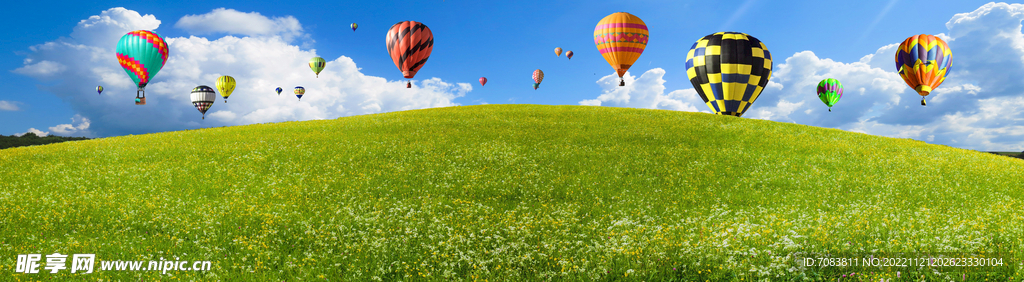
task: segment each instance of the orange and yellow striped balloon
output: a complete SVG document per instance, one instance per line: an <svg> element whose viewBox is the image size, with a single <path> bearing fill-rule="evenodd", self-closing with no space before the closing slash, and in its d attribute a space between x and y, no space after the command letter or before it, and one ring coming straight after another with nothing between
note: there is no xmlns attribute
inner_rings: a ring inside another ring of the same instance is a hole
<svg viewBox="0 0 1024 282"><path fill-rule="evenodd" d="M620 78L620 86L624 86L624 80L621 79L626 72L639 57L647 45L649 36L646 24L639 18L631 14L623 12L618 12L607 16L600 21L595 28L594 35L595 44L602 55L617 72Z"/></svg>
<svg viewBox="0 0 1024 282"><path fill-rule="evenodd" d="M924 99L929 93L942 84L951 67L951 51L947 44L941 39L931 35L922 34L909 37L899 46L895 56L896 67L898 72L907 84L922 96L922 105L926 104Z"/></svg>

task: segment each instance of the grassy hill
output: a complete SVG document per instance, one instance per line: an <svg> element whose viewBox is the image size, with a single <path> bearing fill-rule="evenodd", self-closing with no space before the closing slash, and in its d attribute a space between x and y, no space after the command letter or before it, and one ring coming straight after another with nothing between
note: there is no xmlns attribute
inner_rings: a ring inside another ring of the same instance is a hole
<svg viewBox="0 0 1024 282"><path fill-rule="evenodd" d="M794 124L687 112L580 106L486 105L397 112L314 121L275 123L117 137L0 150L0 275L21 279L94 280L98 278L247 281L486 280L496 281L577 280L834 280L855 271L854 280L871 281L916 275L974 280L1021 278L1020 247L1024 246L1024 160L925 143ZM826 254L855 255L907 252L997 252L1007 265L996 272L924 271L908 268L847 269L798 266L796 258ZM17 254L54 254L96 254L99 261L146 260L212 261L211 271L99 271L89 274L14 274Z"/></svg>

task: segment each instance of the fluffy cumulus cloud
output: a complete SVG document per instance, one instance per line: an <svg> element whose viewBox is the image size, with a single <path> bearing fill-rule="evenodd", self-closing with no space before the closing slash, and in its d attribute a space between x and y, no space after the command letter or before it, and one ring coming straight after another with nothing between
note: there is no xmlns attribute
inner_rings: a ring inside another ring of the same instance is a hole
<svg viewBox="0 0 1024 282"><path fill-rule="evenodd" d="M29 128L25 133L13 134L16 136L21 136L27 133L33 133L38 136L43 137L51 134L59 136L71 137L72 136L93 136L92 132L89 131L90 123L89 119L80 115L76 115L71 118L72 123L68 124L61 124L49 128L50 131L45 132L34 128Z"/></svg>
<svg viewBox="0 0 1024 282"><path fill-rule="evenodd" d="M709 112L703 102L693 89L678 90L665 94L664 78L665 70L658 67L647 71L638 78L627 73L623 78L626 82L626 86L619 86L619 78L614 74L603 77L597 82L604 92L595 99L579 101L579 105L600 106L609 106L662 109L685 111L700 111Z"/></svg>
<svg viewBox="0 0 1024 282"><path fill-rule="evenodd" d="M243 13L232 10L218 9L205 15L187 16L178 21L178 26L194 32L239 34L212 38L195 36L170 38L165 37L171 51L168 61L146 88L147 106L134 106L135 87L113 57L116 43L125 32L139 29L158 30L160 23L155 17L120 8L112 8L79 23L69 38L63 38L32 47L24 66L14 72L43 81L57 82L41 87L69 102L80 115L72 124L52 127L51 132L60 134L86 132L96 136L105 136L256 123L335 118L343 116L456 105L452 100L473 90L469 83L455 84L432 78L415 82L412 89L405 88L405 82L364 75L349 57L327 58L327 66L317 79L307 67L308 59L317 55L315 50L303 49L289 41L300 35L303 28L291 17L269 19L256 13ZM238 85L227 102L217 101L208 112L206 119L192 106L189 93L197 85L213 85L220 75L230 75L236 79ZM307 94L300 100L290 93L295 86L304 86ZM100 84L106 88L102 95L96 95L92 88ZM277 86L285 89L280 96L273 91ZM259 24L240 24L236 21L252 21Z"/></svg>
<svg viewBox="0 0 1024 282"><path fill-rule="evenodd" d="M1024 80L1019 80L1019 74L1024 73L1024 35L1021 31L1024 9L1023 4L988 3L972 12L957 14L945 24L950 32L937 35L945 40L955 52L952 71L944 83L927 97L928 107L919 106L921 97L909 88L895 71L892 59L899 42L880 47L875 53L866 55L856 62L841 62L819 57L811 51L798 52L782 61L776 61L772 81L744 117L790 122L900 138L911 138L932 143L979 150L1024 151L1024 112ZM664 96L663 70L655 69L643 74L631 87L619 89L607 86L609 77L597 81L606 90L596 99L580 101L586 105L603 105L688 110L691 106L706 112L706 106L696 96L693 89L676 90ZM836 78L844 84L845 90L841 101L834 106L831 113L814 94L817 83L824 78ZM672 93L689 93L680 96Z"/></svg>
<svg viewBox="0 0 1024 282"><path fill-rule="evenodd" d="M295 38L303 35L303 28L297 19L291 16L268 18L256 12L245 13L232 9L218 8L206 14L185 16L178 20L175 26L197 35L205 35L223 33L250 36L282 36L286 42Z"/></svg>
<svg viewBox="0 0 1024 282"><path fill-rule="evenodd" d="M76 115L71 118L72 122L71 124L61 124L53 127L49 127L50 133L61 136L88 136L92 135L88 130L90 126L90 120L80 115Z"/></svg>

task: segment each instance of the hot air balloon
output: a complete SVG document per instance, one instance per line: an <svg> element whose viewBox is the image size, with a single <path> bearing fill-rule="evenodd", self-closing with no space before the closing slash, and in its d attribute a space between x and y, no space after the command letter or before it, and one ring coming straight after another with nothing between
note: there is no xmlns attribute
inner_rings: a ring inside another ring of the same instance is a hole
<svg viewBox="0 0 1024 282"><path fill-rule="evenodd" d="M624 86L624 80L622 78L626 72L642 53L648 42L648 29L644 22L639 18L631 14L623 12L618 12L607 16L600 21L595 28L594 35L596 45L601 54L606 60L617 72L620 78L620 86Z"/></svg>
<svg viewBox="0 0 1024 282"><path fill-rule="evenodd" d="M356 23L353 23L350 25L353 31L357 31L356 30L358 26Z"/></svg>
<svg viewBox="0 0 1024 282"><path fill-rule="evenodd" d="M144 90L146 86L165 64L169 55L169 49L164 39L154 32L145 30L137 30L128 33L121 37L116 48L116 55L120 64L129 76L135 83L138 89L137 96L135 100L137 105L145 105L146 103Z"/></svg>
<svg viewBox="0 0 1024 282"><path fill-rule="evenodd" d="M236 82L234 78L230 76L220 76L217 80L215 85L220 92L220 94L224 99L225 104L227 101L226 99L229 97L235 88Z"/></svg>
<svg viewBox="0 0 1024 282"><path fill-rule="evenodd" d="M569 51L566 53L567 57L567 58L571 60L571 59L573 55L573 51L569 50L571 51Z"/></svg>
<svg viewBox="0 0 1024 282"><path fill-rule="evenodd" d="M533 84L535 90L538 89L539 85L542 81L544 77L544 73L539 69L538 69L534 71L532 76L534 81L535 81L534 86Z"/></svg>
<svg viewBox="0 0 1024 282"><path fill-rule="evenodd" d="M404 21L395 24L389 29L386 35L386 45L389 54L405 78L410 79L414 77L417 72L425 63L429 57L432 50L434 40L430 29L425 25L421 23L413 21ZM411 82L408 82L406 87L411 89Z"/></svg>
<svg viewBox="0 0 1024 282"><path fill-rule="evenodd" d="M98 86L97 85L96 90L98 93L98 95L102 93L103 89L103 87L102 86Z"/></svg>
<svg viewBox="0 0 1024 282"><path fill-rule="evenodd" d="M296 86L294 90L294 94L301 100L301 98L304 94L305 93L305 89L304 88L300 86Z"/></svg>
<svg viewBox="0 0 1024 282"><path fill-rule="evenodd" d="M274 90L276 91L279 96L283 90L281 87L278 87Z"/></svg>
<svg viewBox="0 0 1024 282"><path fill-rule="evenodd" d="M694 43L688 52L686 61L687 75L695 89L708 106L715 114L741 116L757 98L770 79L773 64L769 52L763 43L756 38L747 34L735 32L718 32L704 37Z"/></svg>
<svg viewBox="0 0 1024 282"><path fill-rule="evenodd" d="M318 78L318 74L325 68L326 62L323 58L322 58L318 56L313 58L309 60L309 66L311 70L315 72L317 78Z"/></svg>
<svg viewBox="0 0 1024 282"><path fill-rule="evenodd" d="M828 78L823 80L818 84L817 89L817 94L820 100L824 103L829 107L829 112L831 112L831 107L841 98L843 91L843 87L841 83L837 80L832 78Z"/></svg>
<svg viewBox="0 0 1024 282"><path fill-rule="evenodd" d="M941 39L931 35L922 34L909 37L901 43L896 52L895 59L897 71L907 84L922 96L921 105L926 105L925 98L929 93L942 84L951 67L951 51L947 44Z"/></svg>
<svg viewBox="0 0 1024 282"><path fill-rule="evenodd" d="M556 55L556 56L560 56L562 53L562 48L558 47L557 46L554 50L554 51Z"/></svg>
<svg viewBox="0 0 1024 282"><path fill-rule="evenodd" d="M479 81L482 87L483 86L486 84L487 80L487 78L483 77L482 76L479 80Z"/></svg>
<svg viewBox="0 0 1024 282"><path fill-rule="evenodd" d="M216 100L216 93L213 88L211 88L205 85L201 85L194 88L191 93L191 100L193 104L203 115L203 119L205 119L205 114L208 110L214 103Z"/></svg>

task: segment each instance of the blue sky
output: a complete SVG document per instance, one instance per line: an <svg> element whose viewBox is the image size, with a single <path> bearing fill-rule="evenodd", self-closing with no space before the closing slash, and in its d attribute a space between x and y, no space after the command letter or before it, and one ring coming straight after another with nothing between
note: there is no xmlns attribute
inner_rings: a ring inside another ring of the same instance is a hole
<svg viewBox="0 0 1024 282"><path fill-rule="evenodd" d="M1024 71L1024 37L1021 33L1023 5L969 1L779 1L755 0L725 1L370 1L351 3L303 1L211 1L186 5L135 1L69 1L62 3L19 1L0 12L4 42L0 47L0 86L13 90L0 93L0 134L40 133L100 137L230 125L316 119L442 106L517 103L563 105L598 105L708 112L685 76L685 51L701 36L724 30L748 33L764 42L775 58L772 82L743 118L757 118L835 128L878 135L914 139L968 149L1024 151L1024 96L1017 86ZM918 97L898 78L892 60L896 44L915 34L931 34L946 37L953 52L953 72L922 109ZM618 87L614 71L593 46L593 27L602 17L623 10L644 19L650 30L650 43L630 71L626 87ZM134 29L154 29L170 43L171 58L147 89L150 105L134 106L130 79L117 64L113 50L121 34ZM417 20L429 26L436 38L432 56L415 78L416 89L405 89L401 74L387 55L383 36L393 23L405 20ZM216 103L203 121L188 100L189 91L197 85L212 85L220 74L235 76L239 84L228 103ZM812 87L825 76L842 80L847 92L830 114L817 98ZM317 79L304 63L315 54L328 60L327 67ZM308 89L302 101L271 91L276 86L289 90L298 84ZM540 68L546 76L539 90L532 89L531 71ZM575 51L573 60L554 56L554 47ZM103 96L94 93L95 85L105 85ZM482 88L476 80L483 75L490 81ZM356 32L348 27L353 21L360 25Z"/></svg>

